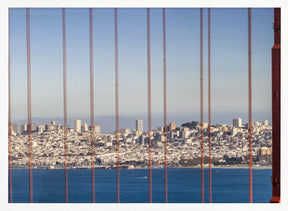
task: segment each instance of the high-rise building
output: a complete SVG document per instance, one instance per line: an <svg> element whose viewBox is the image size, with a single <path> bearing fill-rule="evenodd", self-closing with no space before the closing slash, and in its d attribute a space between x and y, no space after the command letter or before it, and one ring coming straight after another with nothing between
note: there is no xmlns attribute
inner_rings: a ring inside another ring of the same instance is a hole
<svg viewBox="0 0 288 211"><path fill-rule="evenodd" d="M268 120L264 120L263 122L263 126L269 126L269 121Z"/></svg>
<svg viewBox="0 0 288 211"><path fill-rule="evenodd" d="M136 131L140 131L138 132L143 133L143 120L141 119L137 120L136 121Z"/></svg>
<svg viewBox="0 0 288 211"><path fill-rule="evenodd" d="M101 130L101 126L99 125L94 125L94 133L96 134L100 134ZM90 126L89 127L89 128L92 132L92 127Z"/></svg>
<svg viewBox="0 0 288 211"><path fill-rule="evenodd" d="M43 125L38 125L37 129L38 131L38 133L43 133L45 129L45 126Z"/></svg>
<svg viewBox="0 0 288 211"><path fill-rule="evenodd" d="M15 124L11 124L13 132L16 134L18 134L18 127L17 123L13 123Z"/></svg>
<svg viewBox="0 0 288 211"><path fill-rule="evenodd" d="M100 125L95 125L95 134L100 134L101 133L101 129Z"/></svg>
<svg viewBox="0 0 288 211"><path fill-rule="evenodd" d="M11 132L12 137L13 136L17 135L18 131L15 131L14 127L12 126L15 124L11 124L10 126ZM16 123L16 125L17 125L17 124Z"/></svg>
<svg viewBox="0 0 288 211"><path fill-rule="evenodd" d="M235 118L237 119L233 119L232 123L233 121L233 127L242 127L242 119L240 118Z"/></svg>
<svg viewBox="0 0 288 211"><path fill-rule="evenodd" d="M82 127L82 132L88 132L88 124L85 122Z"/></svg>
<svg viewBox="0 0 288 211"><path fill-rule="evenodd" d="M168 130L171 131L175 130L176 128L176 124L172 122L171 122L168 127Z"/></svg>
<svg viewBox="0 0 288 211"><path fill-rule="evenodd" d="M23 124L22 126L21 124L21 133L24 133L28 131L28 129L27 124Z"/></svg>
<svg viewBox="0 0 288 211"><path fill-rule="evenodd" d="M82 133L81 132L81 120L74 120L74 132Z"/></svg>
<svg viewBox="0 0 288 211"><path fill-rule="evenodd" d="M34 123L32 123L31 126L31 132L36 132L37 130L37 125Z"/></svg>

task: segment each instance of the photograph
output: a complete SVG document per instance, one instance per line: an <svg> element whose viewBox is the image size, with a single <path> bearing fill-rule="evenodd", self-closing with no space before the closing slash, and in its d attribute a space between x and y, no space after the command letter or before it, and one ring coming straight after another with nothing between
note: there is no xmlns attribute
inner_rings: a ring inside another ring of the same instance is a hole
<svg viewBox="0 0 288 211"><path fill-rule="evenodd" d="M283 207L286 203L281 198L281 140L281 74L281 4L268 6L202 6L179 6L155 4L150 6L118 4L107 6L79 4L50 6L45 4L10 6L6 8L7 39L4 39L8 49L1 53L7 55L7 68L3 70L6 77L2 80L6 85L3 96L6 103L2 120L7 132L1 132L4 145L1 153L8 158L2 161L4 167L1 177L7 188L2 191L6 207L16 209L15 204L26 206L33 203L49 208L49 204L73 204L77 206L94 203L108 205L120 203L150 209L145 204L155 203L159 207L165 204L190 207L196 205L201 208L221 209L220 205L256 204L270 207L269 203L276 203ZM211 203L215 204L215 208L207 207Z"/></svg>

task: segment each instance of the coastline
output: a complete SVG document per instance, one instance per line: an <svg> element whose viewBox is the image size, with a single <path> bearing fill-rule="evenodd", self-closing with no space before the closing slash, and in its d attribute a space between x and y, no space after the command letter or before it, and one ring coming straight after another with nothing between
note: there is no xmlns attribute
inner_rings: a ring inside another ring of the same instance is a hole
<svg viewBox="0 0 288 211"><path fill-rule="evenodd" d="M233 166L212 166L211 169L249 169L249 166L245 165L237 165ZM201 169L201 167L195 166L190 166L186 167L168 167L168 169ZM47 167L34 167L33 170L41 169L42 170L53 170L66 169L63 167L51 168ZM252 169L272 169L272 166L253 166ZM142 169L150 169L147 167L134 167L132 168L120 168L121 170L125 170ZM13 170L27 169L28 170L30 168L24 167L12 167ZM84 167L78 167L76 168L68 168L69 170L72 169L90 169L92 168ZM101 169L103 168L95 168L95 170L111 170L111 168ZM164 169L164 167L160 167L156 166L158 167L152 167L152 169ZM209 169L208 167L204 167L204 169Z"/></svg>

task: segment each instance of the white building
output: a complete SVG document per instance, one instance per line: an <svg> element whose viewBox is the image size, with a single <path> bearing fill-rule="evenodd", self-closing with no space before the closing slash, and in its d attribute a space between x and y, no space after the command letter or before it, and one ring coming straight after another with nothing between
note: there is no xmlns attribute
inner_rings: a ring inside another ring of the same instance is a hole
<svg viewBox="0 0 288 211"><path fill-rule="evenodd" d="M242 119L240 118L236 118L238 119L233 119L233 127L242 127Z"/></svg>
<svg viewBox="0 0 288 211"><path fill-rule="evenodd" d="M82 133L81 132L81 120L74 120L74 132Z"/></svg>
<svg viewBox="0 0 288 211"><path fill-rule="evenodd" d="M88 125L86 122L85 122L82 127L82 132L88 132L88 128L89 130Z"/></svg>
<svg viewBox="0 0 288 211"><path fill-rule="evenodd" d="M43 133L45 129L45 125L38 125L37 129L38 131L38 133Z"/></svg>
<svg viewBox="0 0 288 211"><path fill-rule="evenodd" d="M23 124L22 126L21 124L21 133L27 132L28 131L28 127L27 124Z"/></svg>
<svg viewBox="0 0 288 211"><path fill-rule="evenodd" d="M96 134L100 134L101 133L101 129L100 125L95 125L95 132Z"/></svg>
<svg viewBox="0 0 288 211"><path fill-rule="evenodd" d="M141 119L137 120L136 121L136 131L140 131L138 132L143 133L143 120Z"/></svg>
<svg viewBox="0 0 288 211"><path fill-rule="evenodd" d="M263 122L263 126L269 126L269 121L268 120L264 120Z"/></svg>

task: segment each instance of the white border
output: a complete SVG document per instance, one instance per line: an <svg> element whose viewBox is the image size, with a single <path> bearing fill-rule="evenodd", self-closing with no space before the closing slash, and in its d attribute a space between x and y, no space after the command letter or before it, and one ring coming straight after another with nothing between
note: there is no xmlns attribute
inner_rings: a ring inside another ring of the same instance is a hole
<svg viewBox="0 0 288 211"><path fill-rule="evenodd" d="M72 0L60 0L50 1L36 0L38 1L32 0L24 0L20 1L14 0L10 0L7 6L10 7L164 7L162 6L169 7L245 7L243 8L252 7L276 7L280 5L284 6L285 0L279 1L281 0L268 1L270 0L263 0L260 2L256 0L251 1L251 0L234 1L228 0L188 0L190 1L184 0L104 0L106 1L98 0L82 0L78 1Z"/></svg>
<svg viewBox="0 0 288 211"><path fill-rule="evenodd" d="M267 210L277 209L288 210L287 189L287 153L282 149L288 149L287 130L288 127L287 122L287 92L287 68L287 41L288 33L287 29L288 11L288 2L285 0L256 0L252 1L246 0L237 1L227 0L188 0L159 0L81 0L77 1L73 0L59 0L55 1L31 0L16 0L4 1L2 0L0 14L1 27L0 76L0 88L1 92L0 109L0 127L1 141L0 149L1 159L0 164L1 174L0 185L1 189L0 196L0 202L1 210L42 210L62 209L73 210L78 210L82 209L89 210L106 210L110 209L131 210L164 209L175 210L179 209L184 210L230 210L239 211L256 209ZM281 7L281 13L282 27L281 25L282 41L281 45L282 51L282 68L281 76L282 80L281 95L281 147L281 204L8 204L8 177L7 173L8 155L8 139L7 134L8 128L7 124L8 120L8 85L7 81L8 73L8 41L8 8L13 7L245 7Z"/></svg>

